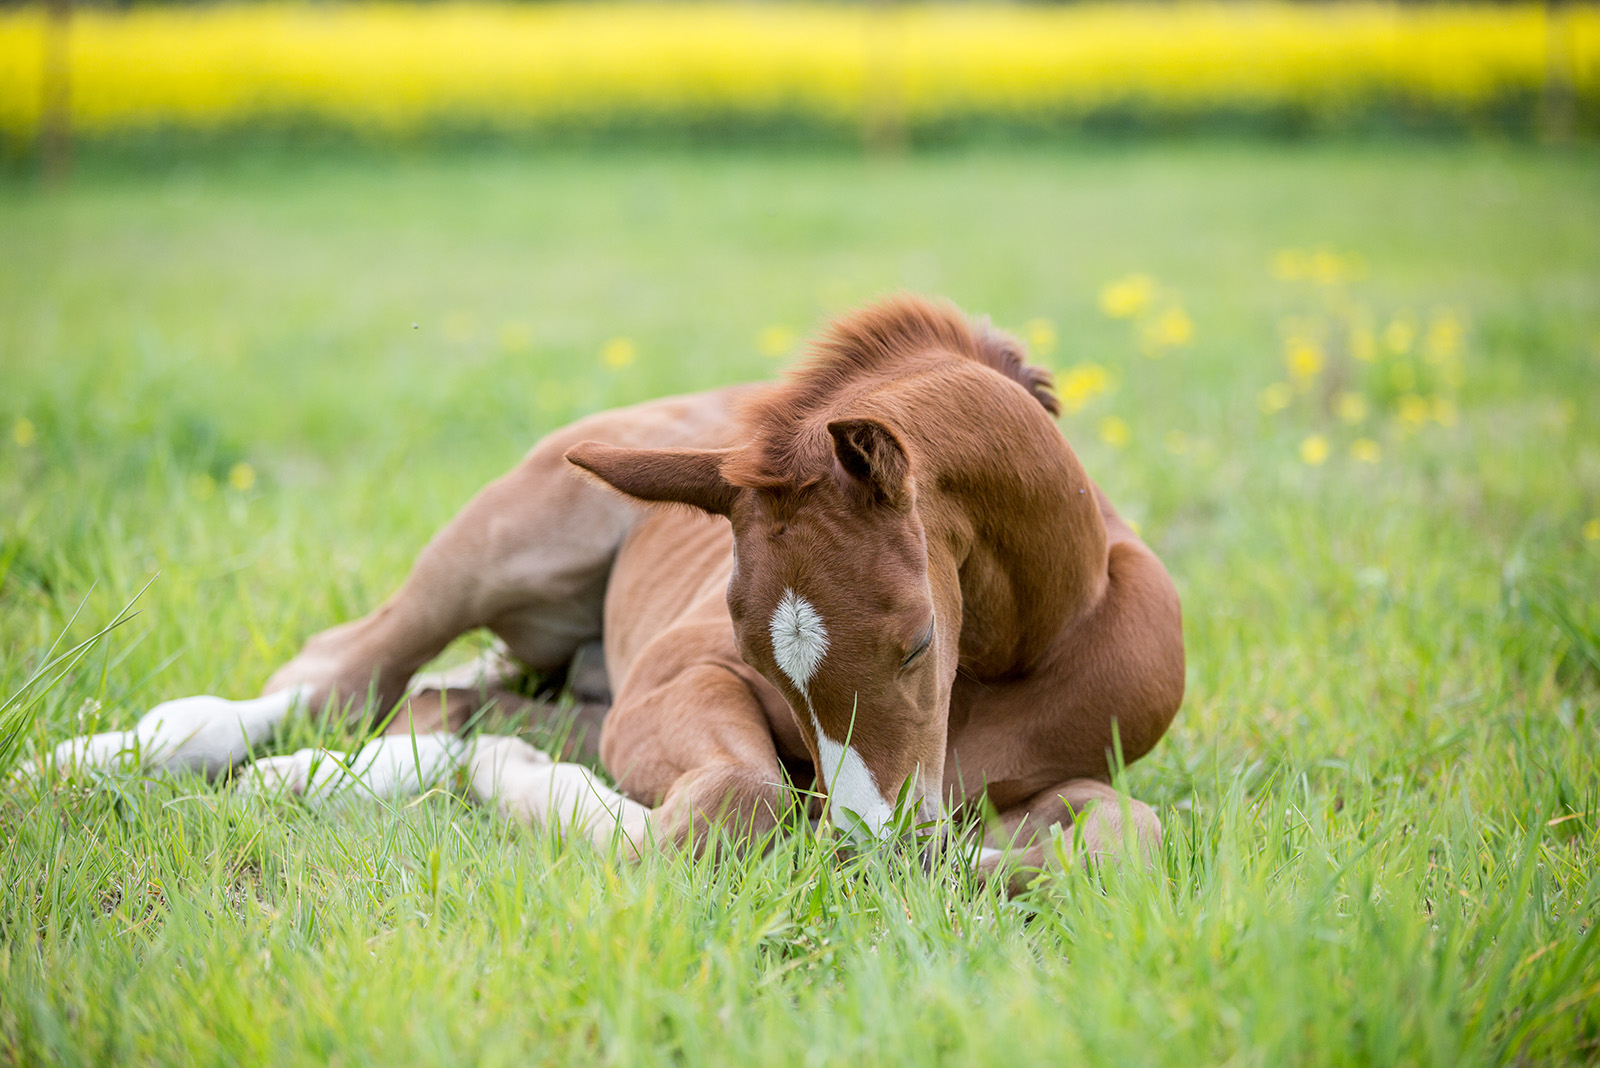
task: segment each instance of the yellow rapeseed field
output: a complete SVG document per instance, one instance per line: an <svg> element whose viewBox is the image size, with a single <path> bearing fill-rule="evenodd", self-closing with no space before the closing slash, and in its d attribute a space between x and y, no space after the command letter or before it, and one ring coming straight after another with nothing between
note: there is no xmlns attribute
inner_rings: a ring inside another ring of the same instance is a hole
<svg viewBox="0 0 1600 1068"><path fill-rule="evenodd" d="M1537 94L1554 68L1586 104L1600 94L1600 7L1569 6L1553 26L1537 4L1410 6L1376 3L1303 6L1270 2L1025 6L936 3L902 7L732 3L564 3L515 5L474 1L412 4L257 4L80 11L72 20L66 50L73 124L91 134L152 127L211 128L270 118L309 118L337 125L400 132L458 122L505 127L606 121L614 117L803 116L826 122L856 122L880 112L911 125L980 116L1069 118L1119 106L1173 113L1290 107L1330 116L1377 101L1411 102L1432 110L1468 111L1499 99ZM47 19L38 6L0 12L0 130L27 137L40 121Z"/></svg>

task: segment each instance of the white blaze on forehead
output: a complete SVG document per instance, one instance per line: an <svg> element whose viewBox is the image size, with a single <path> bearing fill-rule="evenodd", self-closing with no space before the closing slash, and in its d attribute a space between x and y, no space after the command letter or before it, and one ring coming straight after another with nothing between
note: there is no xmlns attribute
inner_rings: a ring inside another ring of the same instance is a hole
<svg viewBox="0 0 1600 1068"><path fill-rule="evenodd" d="M791 589L786 589L775 610L769 625L774 657L780 669L809 700L809 684L828 648L828 634L820 615L810 603Z"/></svg>

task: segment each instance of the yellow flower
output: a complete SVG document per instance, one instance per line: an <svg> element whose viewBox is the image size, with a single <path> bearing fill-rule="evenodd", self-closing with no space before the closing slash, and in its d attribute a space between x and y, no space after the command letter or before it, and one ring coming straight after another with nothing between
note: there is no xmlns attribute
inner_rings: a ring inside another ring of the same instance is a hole
<svg viewBox="0 0 1600 1068"><path fill-rule="evenodd" d="M25 417L19 417L13 422L12 433L13 441L21 448L28 448L36 441L37 435L36 428L32 421Z"/></svg>
<svg viewBox="0 0 1600 1068"><path fill-rule="evenodd" d="M1058 384L1057 393L1064 411L1071 414L1081 411L1091 399L1110 390L1111 378L1106 369L1097 364L1086 362L1074 366L1064 373Z"/></svg>
<svg viewBox="0 0 1600 1068"><path fill-rule="evenodd" d="M1398 413L1401 420L1408 428L1413 429L1420 427L1428 421L1432 412L1432 408L1427 399L1417 395L1408 393L1400 397L1398 403Z"/></svg>
<svg viewBox="0 0 1600 1068"><path fill-rule="evenodd" d="M256 472L251 464L242 461L233 465L229 472L228 479L229 485L234 489L241 492L249 490L256 483Z"/></svg>
<svg viewBox="0 0 1600 1068"><path fill-rule="evenodd" d="M1048 356L1054 349L1058 339L1056 328L1051 320L1044 318L1032 318L1024 326L1024 334L1031 351L1038 356Z"/></svg>
<svg viewBox="0 0 1600 1068"><path fill-rule="evenodd" d="M1583 524L1581 530L1583 538L1588 541L1600 541L1600 517L1595 517L1590 519Z"/></svg>
<svg viewBox="0 0 1600 1068"><path fill-rule="evenodd" d="M1442 426L1448 427L1455 426L1458 421L1458 412L1455 404L1451 399L1441 396L1434 396L1431 401L1431 410L1433 419Z"/></svg>
<svg viewBox="0 0 1600 1068"><path fill-rule="evenodd" d="M1286 344L1285 364L1291 375L1303 388L1320 373L1324 365L1324 356L1321 349L1315 342L1303 337L1291 337Z"/></svg>
<svg viewBox="0 0 1600 1068"><path fill-rule="evenodd" d="M1181 307L1173 307L1164 311L1144 327L1142 334L1146 356L1159 357L1168 348L1186 345L1192 341L1194 334L1193 322Z"/></svg>
<svg viewBox="0 0 1600 1068"><path fill-rule="evenodd" d="M1385 327L1382 336L1383 345L1391 352L1397 355L1402 355L1410 351L1416 335L1416 327L1408 317L1397 317Z"/></svg>
<svg viewBox="0 0 1600 1068"><path fill-rule="evenodd" d="M1312 255L1310 266L1310 274L1317 283L1325 285L1336 284L1345 278L1344 262L1337 254L1326 250L1320 250Z"/></svg>
<svg viewBox="0 0 1600 1068"><path fill-rule="evenodd" d="M507 353L521 353L530 349L532 342L532 333L527 324L519 321L510 321L503 324L499 332L499 342L501 350Z"/></svg>
<svg viewBox="0 0 1600 1068"><path fill-rule="evenodd" d="M1335 400L1335 409L1339 417L1347 423L1352 424L1360 423L1367 417L1368 411L1367 401L1362 394L1349 391L1345 391L1338 394Z"/></svg>
<svg viewBox="0 0 1600 1068"><path fill-rule="evenodd" d="M1121 418L1114 416L1107 416L1099 423L1099 435L1102 441L1111 447L1120 449L1126 445L1130 437L1130 430L1128 424Z"/></svg>
<svg viewBox="0 0 1600 1068"><path fill-rule="evenodd" d="M768 357L777 358L787 353L793 348L797 337L794 331L786 325L774 324L766 327L760 331L757 340L760 351Z"/></svg>
<svg viewBox="0 0 1600 1068"><path fill-rule="evenodd" d="M601 355L605 365L618 370L633 363L636 357L636 348L634 342L628 337L618 337L610 340L604 345Z"/></svg>
<svg viewBox="0 0 1600 1068"><path fill-rule="evenodd" d="M1450 360L1459 353L1463 331L1459 322L1450 312L1443 312L1434 317L1429 327L1424 343L1425 356L1430 363L1441 364Z"/></svg>
<svg viewBox="0 0 1600 1068"><path fill-rule="evenodd" d="M1267 414L1274 414L1288 407L1293 399L1293 391L1288 383L1278 382L1265 387L1258 396L1258 403L1262 411Z"/></svg>
<svg viewBox="0 0 1600 1068"><path fill-rule="evenodd" d="M1131 318L1146 309L1154 294L1156 281L1148 275L1136 274L1108 283L1100 292L1099 301L1102 311L1108 316L1114 318Z"/></svg>
<svg viewBox="0 0 1600 1068"><path fill-rule="evenodd" d="M1329 453L1329 445L1326 438L1321 435L1314 434L1305 438L1300 445L1299 450L1300 458L1307 464L1311 466L1319 466L1327 460Z"/></svg>
<svg viewBox="0 0 1600 1068"><path fill-rule="evenodd" d="M1377 463L1381 458L1381 448L1377 442L1369 438L1358 438L1351 444L1350 453L1355 460L1365 463Z"/></svg>
<svg viewBox="0 0 1600 1068"><path fill-rule="evenodd" d="M1271 263L1271 272L1274 278L1283 281L1294 281L1306 276L1309 268L1304 253L1294 249L1283 249L1273 255Z"/></svg>

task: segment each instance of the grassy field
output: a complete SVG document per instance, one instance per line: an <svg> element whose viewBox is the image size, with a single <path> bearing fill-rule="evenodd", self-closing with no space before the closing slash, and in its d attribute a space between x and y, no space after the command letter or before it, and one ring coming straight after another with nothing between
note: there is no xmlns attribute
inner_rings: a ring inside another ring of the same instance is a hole
<svg viewBox="0 0 1600 1068"><path fill-rule="evenodd" d="M1170 566L1186 602L1189 696L1170 736L1125 778L1168 828L1158 871L1073 872L1009 901L951 871L929 878L891 858L843 858L810 833L737 865L656 859L633 868L499 821L451 795L323 813L192 782L0 785L0 1062L238 1064L1350 1064L1587 1063L1600 1055L1600 230L1600 156L1479 147L1253 147L1210 144L956 155L873 163L824 157L638 155L210 162L159 173L89 173L65 191L0 185L0 699L0 774L72 733L128 724L157 700L204 691L244 697L311 632L367 609L399 581L425 537L543 432L606 405L775 373L826 316L900 286L944 294L1025 334L1070 387L1064 433ZM91 646L53 686L24 684L48 657L106 625L148 583L132 619Z"/></svg>

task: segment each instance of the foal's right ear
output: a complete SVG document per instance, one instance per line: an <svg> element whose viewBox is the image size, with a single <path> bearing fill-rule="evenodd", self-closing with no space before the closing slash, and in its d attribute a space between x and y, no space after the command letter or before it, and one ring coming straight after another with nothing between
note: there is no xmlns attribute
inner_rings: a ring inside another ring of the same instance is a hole
<svg viewBox="0 0 1600 1068"><path fill-rule="evenodd" d="M713 514L727 515L740 491L721 475L721 465L731 450L626 448L587 440L566 451L565 458L619 491L644 501L685 503Z"/></svg>

